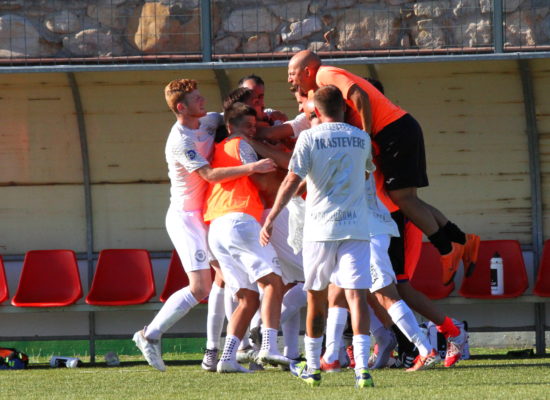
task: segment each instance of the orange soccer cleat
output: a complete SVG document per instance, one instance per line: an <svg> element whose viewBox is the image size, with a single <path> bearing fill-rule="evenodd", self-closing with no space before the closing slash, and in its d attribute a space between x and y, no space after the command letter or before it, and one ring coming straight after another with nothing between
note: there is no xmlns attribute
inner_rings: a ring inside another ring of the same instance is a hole
<svg viewBox="0 0 550 400"><path fill-rule="evenodd" d="M464 245L452 242L452 250L447 254L441 256L442 269L442 281L444 285L448 285L452 282L457 271L464 252Z"/></svg>
<svg viewBox="0 0 550 400"><path fill-rule="evenodd" d="M464 252L462 258L465 273L466 277L471 275L477 261L479 251L480 243L480 236L473 234L466 234L466 242L464 246Z"/></svg>

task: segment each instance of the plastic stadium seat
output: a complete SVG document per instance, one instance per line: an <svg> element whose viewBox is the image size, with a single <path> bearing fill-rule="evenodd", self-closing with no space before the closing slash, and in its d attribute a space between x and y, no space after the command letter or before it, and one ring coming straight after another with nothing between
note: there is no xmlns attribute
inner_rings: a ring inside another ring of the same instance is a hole
<svg viewBox="0 0 550 400"><path fill-rule="evenodd" d="M537 278L534 289L534 294L538 296L545 297L550 297L550 240L547 240L544 244L542 256L538 271Z"/></svg>
<svg viewBox="0 0 550 400"><path fill-rule="evenodd" d="M143 249L108 249L100 251L91 288L86 298L86 303L91 305L114 306L142 304L150 300L155 294L155 286L151 260L148 251Z"/></svg>
<svg viewBox="0 0 550 400"><path fill-rule="evenodd" d="M0 255L0 304L9 298L9 293L6 276L2 257Z"/></svg>
<svg viewBox="0 0 550 400"><path fill-rule="evenodd" d="M19 307L50 307L67 306L72 304L82 297L82 289L76 256L73 250L35 250L26 253L18 286L15 296L11 300L12 305Z"/></svg>
<svg viewBox="0 0 550 400"><path fill-rule="evenodd" d="M164 287L162 292L160 296L160 301L164 302L175 292L189 285L189 280L187 275L184 269L176 250L173 249L168 272L166 278ZM214 280L215 270L211 267L211 274L212 280ZM208 297L199 302L204 304L208 302Z"/></svg>
<svg viewBox="0 0 550 400"><path fill-rule="evenodd" d="M492 240L490 241L481 241L478 259L473 273L468 277L465 276L459 292L463 297L488 299L495 298L506 298L517 297L523 294L528 286L528 281L520 244L517 240ZM503 260L504 270L504 295L491 295L490 280L490 259L497 251Z"/></svg>
<svg viewBox="0 0 550 400"><path fill-rule="evenodd" d="M422 249L419 261L410 279L410 283L414 288L427 296L431 299L441 299L447 297L454 290L455 286L454 282L446 286L443 285L442 280L442 269L440 255L437 249L430 243L422 243Z"/></svg>

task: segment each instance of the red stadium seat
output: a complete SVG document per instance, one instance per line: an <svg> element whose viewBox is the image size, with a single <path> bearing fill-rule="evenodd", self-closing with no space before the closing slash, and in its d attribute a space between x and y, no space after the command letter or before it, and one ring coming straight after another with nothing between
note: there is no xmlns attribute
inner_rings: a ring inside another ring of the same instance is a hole
<svg viewBox="0 0 550 400"><path fill-rule="evenodd" d="M431 243L427 242L422 244L422 249L419 261L410 279L410 283L414 288L427 296L431 299L441 299L447 297L454 290L455 286L454 282L446 286L442 282L442 274L441 257L437 249L431 244Z"/></svg>
<svg viewBox="0 0 550 400"><path fill-rule="evenodd" d="M509 298L521 296L528 287L528 281L520 244L517 240L491 240L487 241L481 241L478 259L474 271L469 277L465 276L459 292L463 297L488 299L497 298ZM503 260L504 270L504 294L500 295L491 295L490 278L490 260L495 253L499 253Z"/></svg>
<svg viewBox="0 0 550 400"><path fill-rule="evenodd" d="M2 257L0 255L0 304L9 298L9 293L6 276Z"/></svg>
<svg viewBox="0 0 550 400"><path fill-rule="evenodd" d="M141 249L108 249L100 251L91 288L86 298L86 303L92 305L111 306L132 305L146 303L155 295L155 284L150 256L147 250Z"/></svg>
<svg viewBox="0 0 550 400"><path fill-rule="evenodd" d="M164 302L175 292L189 285L189 279L184 269L176 250L173 250L171 258L168 272L166 278L163 290L160 296L160 301ZM214 280L215 270L211 267L211 274L212 280ZM200 302L204 304L208 302L207 297Z"/></svg>
<svg viewBox="0 0 550 400"><path fill-rule="evenodd" d="M19 307L52 307L67 306L75 303L82 295L82 289L76 256L73 250L35 250L26 253L18 286L15 296L11 300L12 305Z"/></svg>
<svg viewBox="0 0 550 400"><path fill-rule="evenodd" d="M538 296L545 297L550 297L550 240L547 240L544 244L542 257L541 262L539 266L537 277L534 289L534 294Z"/></svg>

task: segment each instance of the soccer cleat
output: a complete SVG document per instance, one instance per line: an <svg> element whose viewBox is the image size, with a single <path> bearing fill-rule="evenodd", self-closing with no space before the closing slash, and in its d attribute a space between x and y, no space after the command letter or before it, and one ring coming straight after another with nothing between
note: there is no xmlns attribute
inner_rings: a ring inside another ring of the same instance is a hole
<svg viewBox="0 0 550 400"><path fill-rule="evenodd" d="M441 357L440 357L438 352L433 348L432 351L425 357L418 355L415 360L413 366L407 369L406 368L406 372L412 372L431 368L441 361Z"/></svg>
<svg viewBox="0 0 550 400"><path fill-rule="evenodd" d="M444 286L448 285L452 282L457 271L464 252L464 246L458 243L452 242L452 250L447 254L441 256L442 270L442 279Z"/></svg>
<svg viewBox="0 0 550 400"><path fill-rule="evenodd" d="M236 359L238 363L244 363L255 362L257 358L258 354L258 351L254 350L252 346L248 346L247 348L237 350Z"/></svg>
<svg viewBox="0 0 550 400"><path fill-rule="evenodd" d="M319 369L314 370L307 367L306 361L296 363L296 362L290 364L290 371L293 375L302 380L311 387L315 387L320 386L321 382L321 374Z"/></svg>
<svg viewBox="0 0 550 400"><path fill-rule="evenodd" d="M467 332L463 328L459 328L461 332L456 336L447 338L447 350L445 359L444 364L445 367L450 367L455 365L461 358L468 336Z"/></svg>
<svg viewBox="0 0 550 400"><path fill-rule="evenodd" d="M257 359L260 363L264 364L283 365L288 365L292 362L290 359L280 354L275 353L271 353L267 350L260 350L258 353Z"/></svg>
<svg viewBox="0 0 550 400"><path fill-rule="evenodd" d="M346 352L348 356L350 361L349 362L348 368L353 369L355 368L355 361L353 351L353 346L351 345L346 347Z"/></svg>
<svg viewBox="0 0 550 400"><path fill-rule="evenodd" d="M363 370L356 371L355 380L355 387L358 388L374 387L374 383L372 377L367 369L361 369Z"/></svg>
<svg viewBox="0 0 550 400"><path fill-rule="evenodd" d="M218 354L218 349L206 349L204 353L203 359L201 365L202 369L203 369L210 372L216 372L217 368L218 358L217 360Z"/></svg>
<svg viewBox="0 0 550 400"><path fill-rule="evenodd" d="M466 242L464 246L464 252L462 258L463 263L466 276L470 276L473 272L478 256L480 244L480 236L473 234L466 234Z"/></svg>
<svg viewBox="0 0 550 400"><path fill-rule="evenodd" d="M256 348L260 348L260 347L262 343L262 336L261 326L256 326L258 327L251 328L250 331L249 337L252 342L256 347Z"/></svg>
<svg viewBox="0 0 550 400"><path fill-rule="evenodd" d="M147 340L144 335L145 327L144 330L139 331L134 334L133 339L136 345L142 353L145 359L149 365L158 370L163 372L167 369L162 358L160 348L160 340Z"/></svg>
<svg viewBox="0 0 550 400"><path fill-rule="evenodd" d="M234 360L230 360L224 361L220 360L217 364L217 368L216 369L218 373L252 373L252 371L242 366Z"/></svg>
<svg viewBox="0 0 550 400"><path fill-rule="evenodd" d="M339 360L335 360L335 361L331 363L327 363L324 359L325 358L321 357L321 361L320 368L323 371L328 373L332 373L341 372L341 365Z"/></svg>

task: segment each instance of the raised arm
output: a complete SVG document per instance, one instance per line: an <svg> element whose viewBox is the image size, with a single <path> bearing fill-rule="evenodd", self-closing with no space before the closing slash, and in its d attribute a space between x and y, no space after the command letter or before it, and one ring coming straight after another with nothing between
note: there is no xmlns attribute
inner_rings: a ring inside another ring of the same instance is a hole
<svg viewBox="0 0 550 400"><path fill-rule="evenodd" d="M371 134L372 124L372 112L369 100L369 97L367 93L356 84L349 89L348 98L354 105L361 118L363 128L367 133Z"/></svg>

